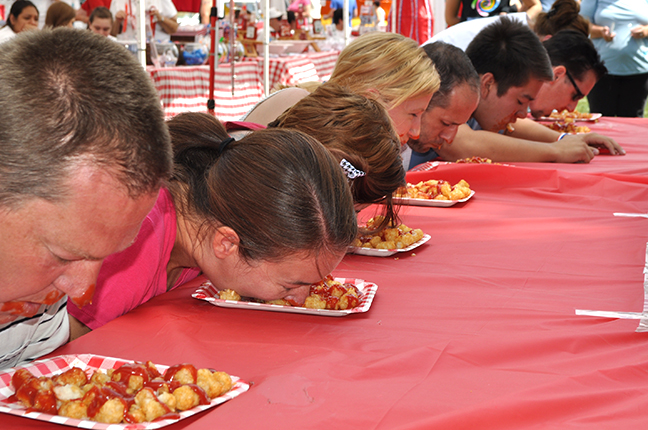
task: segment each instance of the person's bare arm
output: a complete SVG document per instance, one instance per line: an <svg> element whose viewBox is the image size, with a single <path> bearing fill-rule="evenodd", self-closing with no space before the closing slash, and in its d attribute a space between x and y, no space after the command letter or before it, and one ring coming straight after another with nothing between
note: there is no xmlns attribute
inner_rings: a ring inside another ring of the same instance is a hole
<svg viewBox="0 0 648 430"><path fill-rule="evenodd" d="M116 13L114 19L111 31L111 36L116 36L120 33L122 25L126 16L125 12L122 10Z"/></svg>
<svg viewBox="0 0 648 430"><path fill-rule="evenodd" d="M557 141L562 134L530 119L518 119L513 126L514 130L509 136L536 142L553 143ZM625 155L625 151L614 139L595 133L587 133L583 134L570 135L564 136L562 140L575 143L580 142L600 149L604 148L612 155Z"/></svg>
<svg viewBox="0 0 648 430"><path fill-rule="evenodd" d="M590 29L590 38L593 39L600 38L604 38L607 42L611 42L614 38L616 34L607 26L602 26L594 24L591 24Z"/></svg>
<svg viewBox="0 0 648 430"><path fill-rule="evenodd" d="M522 6L520 12L526 11L527 15L532 22L534 22L540 12L542 12L542 5L540 0L521 0Z"/></svg>
<svg viewBox="0 0 648 430"><path fill-rule="evenodd" d="M496 162L558 162L562 163L589 162L599 151L580 140L566 139L553 143L537 142L511 137L488 131L476 131L465 125L461 125L453 142L449 145L445 144L436 151L445 161L454 161L464 158L477 157L488 158Z"/></svg>
<svg viewBox="0 0 648 430"><path fill-rule="evenodd" d="M445 20L448 27L456 24L460 22L460 18L457 16L459 10L460 0L446 0L445 9Z"/></svg>
<svg viewBox="0 0 648 430"><path fill-rule="evenodd" d="M158 10L152 11L156 14L157 24L161 26L164 31L165 32L170 35L175 33L178 29L179 25L177 21L177 15L172 17L165 17L160 14Z"/></svg>
<svg viewBox="0 0 648 430"><path fill-rule="evenodd" d="M88 333L92 330L86 326L73 316L69 315L69 319L70 335L69 341L73 341L83 335Z"/></svg>
<svg viewBox="0 0 648 430"><path fill-rule="evenodd" d="M512 126L514 130L509 135L517 138L541 142L554 142L559 138L560 133L549 128L533 120L526 118L522 119L518 119Z"/></svg>

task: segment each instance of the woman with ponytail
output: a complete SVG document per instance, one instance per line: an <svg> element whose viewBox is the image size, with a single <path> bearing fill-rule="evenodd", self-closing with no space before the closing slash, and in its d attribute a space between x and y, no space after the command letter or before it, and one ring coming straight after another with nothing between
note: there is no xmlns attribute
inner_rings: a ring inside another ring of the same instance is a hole
<svg viewBox="0 0 648 430"><path fill-rule="evenodd" d="M230 288L245 296L266 300L289 299L302 304L309 293L309 285L322 279L337 266L357 233L357 223L348 178L361 172L353 166L345 172L338 161L314 138L295 130L259 130L237 141L229 137L221 123L213 116L197 113L177 115L168 122L174 148L175 170L167 188L162 189L156 205L144 222L137 239L130 248L105 260L97 282L94 303L81 309L69 305L72 339L100 326L154 297L178 286L202 273L219 289Z"/></svg>

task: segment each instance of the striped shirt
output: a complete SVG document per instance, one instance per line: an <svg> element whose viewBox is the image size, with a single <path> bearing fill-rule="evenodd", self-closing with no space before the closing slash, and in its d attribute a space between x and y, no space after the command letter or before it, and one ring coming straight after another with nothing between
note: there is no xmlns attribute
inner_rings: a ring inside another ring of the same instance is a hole
<svg viewBox="0 0 648 430"><path fill-rule="evenodd" d="M25 364L50 352L69 340L69 326L68 315L66 310L67 296L65 296L53 305L42 305L38 313L31 317L22 317L8 323L0 325L0 370Z"/></svg>

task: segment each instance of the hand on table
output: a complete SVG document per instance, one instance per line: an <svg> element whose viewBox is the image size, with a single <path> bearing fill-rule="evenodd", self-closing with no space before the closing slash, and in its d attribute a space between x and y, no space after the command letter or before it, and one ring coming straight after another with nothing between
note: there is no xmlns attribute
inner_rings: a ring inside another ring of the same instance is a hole
<svg viewBox="0 0 648 430"><path fill-rule="evenodd" d="M595 133L585 133L587 134L569 135L553 144L558 151L558 158L557 162L590 162L593 157L598 155L603 151L612 155L625 155L625 151L614 139Z"/></svg>

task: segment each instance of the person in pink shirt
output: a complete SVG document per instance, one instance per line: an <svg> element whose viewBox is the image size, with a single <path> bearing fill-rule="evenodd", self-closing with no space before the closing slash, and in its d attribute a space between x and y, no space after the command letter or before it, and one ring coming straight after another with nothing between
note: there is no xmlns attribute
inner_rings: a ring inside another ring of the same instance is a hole
<svg viewBox="0 0 648 430"><path fill-rule="evenodd" d="M267 300L286 299L302 304L309 293L309 286L327 276L343 258L358 229L351 191L341 165L317 140L299 131L284 129L258 130L237 141L229 137L223 125L210 114L187 113L176 116L168 122L174 150L175 169L167 188L162 191L155 206L145 221L137 238L130 248L105 260L96 285L94 302L81 310L69 305L71 340L104 324L156 296L176 287L203 272L218 290L230 288L243 296Z"/></svg>

